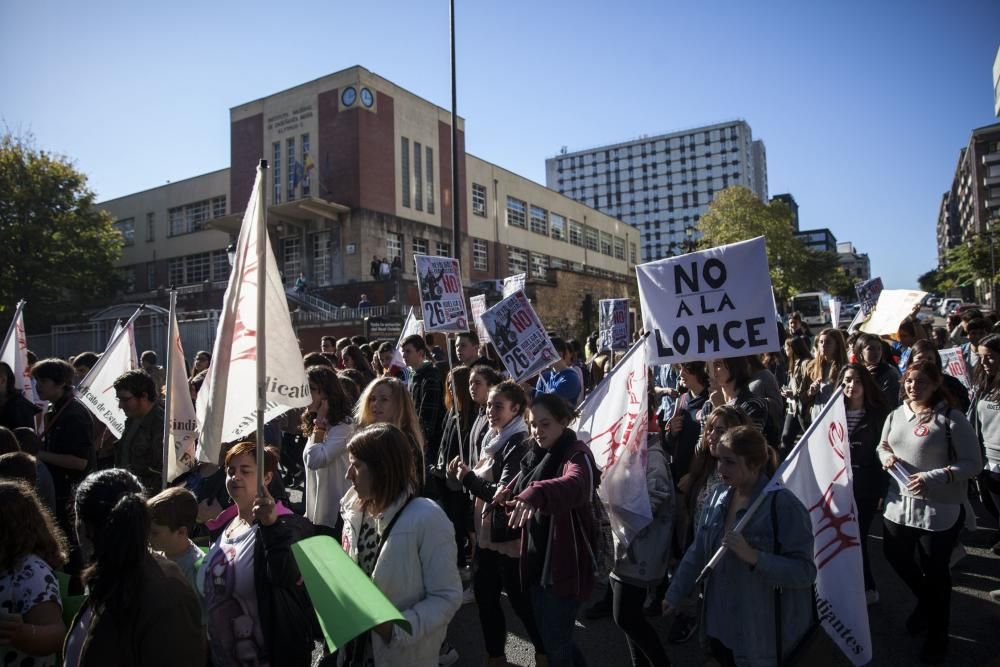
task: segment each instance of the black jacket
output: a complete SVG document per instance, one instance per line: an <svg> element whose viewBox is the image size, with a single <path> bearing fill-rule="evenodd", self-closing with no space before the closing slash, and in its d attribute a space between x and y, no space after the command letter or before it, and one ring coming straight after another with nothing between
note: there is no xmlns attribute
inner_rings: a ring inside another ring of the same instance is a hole
<svg viewBox="0 0 1000 667"><path fill-rule="evenodd" d="M883 426L889 410L876 408L866 410L865 414L849 435L854 494L856 498L867 497L884 497L889 479L876 452L880 443Z"/></svg>
<svg viewBox="0 0 1000 667"><path fill-rule="evenodd" d="M470 471L462 481L464 487L470 491L473 495L487 503L491 502L499 489L508 485L520 471L521 461L527 451L528 436L526 432L512 434L499 449L493 459L491 470L494 481L489 483ZM506 512L494 511L492 514L490 538L495 542L511 541L511 532L507 527ZM519 536L519 530L514 535Z"/></svg>
<svg viewBox="0 0 1000 667"><path fill-rule="evenodd" d="M291 550L291 545L314 534L313 525L306 519L294 513L279 515L273 525L265 527L258 523L254 525L254 582L258 605L259 618L271 664L306 667L310 665L314 637L318 636L318 628L313 608ZM212 532L212 541L217 540L229 522Z"/></svg>
<svg viewBox="0 0 1000 667"><path fill-rule="evenodd" d="M12 391L9 395L7 401L0 410L0 425L11 430L21 427L35 428L35 415L41 410L20 392Z"/></svg>
<svg viewBox="0 0 1000 667"><path fill-rule="evenodd" d="M433 363L425 363L414 371L411 388L411 394L418 417L420 421L424 436L425 448L436 451L436 445L440 440L444 413L443 394L443 385L439 371Z"/></svg>

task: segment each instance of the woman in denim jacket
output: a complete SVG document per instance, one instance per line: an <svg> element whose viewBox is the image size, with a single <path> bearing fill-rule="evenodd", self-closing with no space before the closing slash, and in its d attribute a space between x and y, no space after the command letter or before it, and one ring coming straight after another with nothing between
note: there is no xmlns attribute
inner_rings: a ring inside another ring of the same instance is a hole
<svg viewBox="0 0 1000 667"><path fill-rule="evenodd" d="M768 667L778 664L775 618L775 588L781 597L781 648L786 657L805 637L814 617L811 587L817 574L813 559L813 532L808 512L790 491L780 489L764 500L739 535L731 530L759 494L763 493L778 459L756 428L744 426L728 430L718 448L718 468L723 481L711 498L692 545L685 554L664 600L664 612L676 610L694 588L698 575L720 546L726 546L730 552L713 569L704 584L704 603L702 607L701 637L714 658L723 666ZM774 526L779 526L778 535L774 535Z"/></svg>

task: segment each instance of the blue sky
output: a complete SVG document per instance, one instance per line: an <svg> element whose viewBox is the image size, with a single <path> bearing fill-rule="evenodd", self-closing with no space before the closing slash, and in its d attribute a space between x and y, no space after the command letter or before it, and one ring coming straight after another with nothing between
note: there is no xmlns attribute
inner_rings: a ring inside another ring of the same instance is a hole
<svg viewBox="0 0 1000 667"><path fill-rule="evenodd" d="M882 275L887 287L909 287L936 263L935 224L941 194L949 187L957 156L973 128L994 122L991 69L1000 39L1000 3L994 1L802 2L547 2L458 0L458 108L467 123L468 151L542 183L545 160L565 145L571 150L741 117L766 144L770 194L791 192L798 201L803 228L827 227L871 256L873 274ZM14 131L32 131L39 147L71 156L103 200L225 167L229 161L228 108L359 63L443 107L450 106L448 2L189 2L92 2L0 2L0 117Z"/></svg>

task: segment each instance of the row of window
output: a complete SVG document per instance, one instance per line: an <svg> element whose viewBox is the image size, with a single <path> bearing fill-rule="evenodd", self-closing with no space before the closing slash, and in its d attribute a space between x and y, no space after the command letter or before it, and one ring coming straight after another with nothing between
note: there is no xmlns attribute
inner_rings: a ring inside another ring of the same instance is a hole
<svg viewBox="0 0 1000 667"><path fill-rule="evenodd" d="M628 146L613 148L557 158L557 165L561 168L578 167L596 162L631 157L642 157L648 154L660 153L670 150L681 150L688 149L693 150L700 146L706 146L723 141L736 142L741 138L736 126L728 128L694 133L689 135L679 136L640 143L634 143Z"/></svg>
<svg viewBox="0 0 1000 667"><path fill-rule="evenodd" d="M284 143L284 158L285 172L282 171L283 160L282 145L281 141L272 142L272 204L280 204L283 200L288 201L295 200L299 191L302 198L308 198L311 193L311 173L312 167L310 134L306 133L301 135L297 141L295 137L288 137Z"/></svg>
<svg viewBox="0 0 1000 667"><path fill-rule="evenodd" d="M407 258L404 252L404 235L400 233L391 233L387 233L386 257L391 263L397 257L405 272L407 264ZM413 237L411 244L411 254L430 254L430 247L428 239ZM451 257L451 244L441 241L436 241L434 247L434 255L442 257Z"/></svg>
<svg viewBox="0 0 1000 667"><path fill-rule="evenodd" d="M693 155L673 154L656 154L641 158L626 159L620 161L600 162L576 168L566 169L558 168L556 172L560 178L571 179L604 174L638 170L646 171L650 168L675 166L677 164L684 166L693 164L699 168L713 166L725 166L727 162L732 162L739 158L729 159L729 154L739 153L739 148L735 147L695 152Z"/></svg>
<svg viewBox="0 0 1000 667"><path fill-rule="evenodd" d="M506 211L506 221L509 226L523 228L544 236L549 236L554 239L568 242L621 260L625 260L625 240L594 228L545 209L508 195Z"/></svg>
<svg viewBox="0 0 1000 667"><path fill-rule="evenodd" d="M168 285L179 286L201 283L207 281L225 281L229 279L230 267L226 250L217 250L168 259ZM155 264L149 263L148 269L153 280L148 284L151 290L155 281Z"/></svg>
<svg viewBox="0 0 1000 667"><path fill-rule="evenodd" d="M409 137L401 137L401 166L402 206L409 208L411 207L418 211L425 211L430 214L435 213L434 182L434 166L433 149L418 142L412 142L412 160ZM412 192L411 189L411 164L412 166Z"/></svg>
<svg viewBox="0 0 1000 667"><path fill-rule="evenodd" d="M199 201L168 209L168 236L174 236L201 231L208 220L226 216L226 195ZM152 219L147 215L147 224L151 223Z"/></svg>

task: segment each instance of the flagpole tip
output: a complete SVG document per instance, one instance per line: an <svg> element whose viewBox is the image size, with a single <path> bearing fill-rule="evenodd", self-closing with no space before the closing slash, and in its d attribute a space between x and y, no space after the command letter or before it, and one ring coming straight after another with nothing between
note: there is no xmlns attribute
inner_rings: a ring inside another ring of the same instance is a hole
<svg viewBox="0 0 1000 667"><path fill-rule="evenodd" d="M264 169L264 170L268 169L268 161L265 159L261 159L259 162L259 168Z"/></svg>

